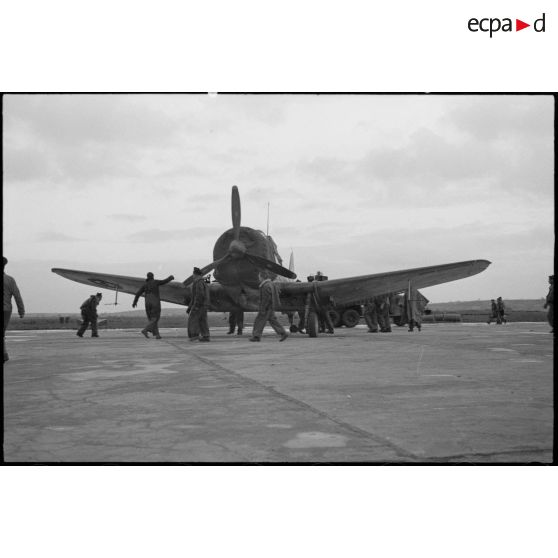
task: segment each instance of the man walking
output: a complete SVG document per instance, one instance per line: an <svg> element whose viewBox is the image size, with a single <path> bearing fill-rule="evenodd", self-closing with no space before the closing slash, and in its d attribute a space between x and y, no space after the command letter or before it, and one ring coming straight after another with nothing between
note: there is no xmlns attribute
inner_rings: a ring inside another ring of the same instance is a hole
<svg viewBox="0 0 558 558"><path fill-rule="evenodd" d="M194 267L193 272L192 298L188 307L187 312L189 316L188 321L188 335L191 341L199 340L201 342L210 342L210 336L207 315L207 308L209 305L209 298L208 287L204 279L201 271L198 267Z"/></svg>
<svg viewBox="0 0 558 558"><path fill-rule="evenodd" d="M149 331L157 339L161 339L158 327L158 322L161 315L161 302L160 298L159 287L168 283L174 279L173 275L168 276L165 280L156 280L152 272L148 272L145 282L136 293L132 306L136 308L139 297L144 293L145 299L145 309L149 321L145 328L140 331L147 339Z"/></svg>
<svg viewBox="0 0 558 558"><path fill-rule="evenodd" d="M390 315L390 306L389 295L387 294L385 295L381 295L374 297L375 307L376 305L377 320L380 327L380 332L384 333L388 332L392 332L391 326Z"/></svg>
<svg viewBox="0 0 558 558"><path fill-rule="evenodd" d="M97 293L96 295L92 295L82 303L81 307L80 307L82 319L82 323L76 334L78 336L82 338L90 323L92 332L92 337L99 337L98 333L97 320L98 316L97 312L97 308L102 298L102 293Z"/></svg>
<svg viewBox="0 0 558 558"><path fill-rule="evenodd" d="M24 304L18 287L14 278L8 275L4 271L3 288L3 315L4 323L3 327L4 331L3 338L3 344L4 362L8 361L9 357L6 348L5 339L5 335L12 313L12 304L11 300L14 296L20 318L22 319L25 314ZM3 271L8 262L7 258L3 256Z"/></svg>
<svg viewBox="0 0 558 558"><path fill-rule="evenodd" d="M368 332L373 333L378 333L378 319L375 302L375 297L373 299L367 302L364 307L364 318L366 323L368 327Z"/></svg>
<svg viewBox="0 0 558 558"><path fill-rule="evenodd" d="M495 300L491 298L491 313L487 322L488 325L490 325L492 320L496 320L496 323L499 324L501 323L499 319L498 312L498 308Z"/></svg>
<svg viewBox="0 0 558 558"><path fill-rule="evenodd" d="M554 275L548 277L549 285L549 291L546 297L546 302L545 300L544 308L548 308L547 313L547 317L549 324L551 328L551 333L555 333L553 331L553 285Z"/></svg>
<svg viewBox="0 0 558 558"><path fill-rule="evenodd" d="M415 327L421 332L422 315L427 304L430 301L416 289L410 286L405 293L404 312L402 316L402 323L408 322L409 327L408 331L413 332Z"/></svg>
<svg viewBox="0 0 558 558"><path fill-rule="evenodd" d="M497 300L497 313L498 319L497 323L503 324L507 324L507 320L505 316L505 305L502 299L502 297L498 297Z"/></svg>
<svg viewBox="0 0 558 558"><path fill-rule="evenodd" d="M280 323L275 315L274 309L278 306L278 295L276 287L265 272L259 272L260 285L259 283L260 295L259 310L254 323L252 335L249 341L260 342L264 327L268 321L276 333L280 335L280 341L284 341L288 338L288 334Z"/></svg>

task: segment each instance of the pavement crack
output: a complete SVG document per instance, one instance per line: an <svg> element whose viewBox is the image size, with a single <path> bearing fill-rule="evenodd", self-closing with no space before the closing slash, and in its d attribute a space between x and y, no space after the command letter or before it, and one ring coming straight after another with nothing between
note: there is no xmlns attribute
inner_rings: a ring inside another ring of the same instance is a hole
<svg viewBox="0 0 558 558"><path fill-rule="evenodd" d="M349 423L331 415L326 412L319 409L310 404L282 392L257 380L244 376L235 371L221 365L204 356L188 350L184 347L170 341L166 342L180 351L185 352L194 357L214 370L226 374L227 378L233 377L242 383L247 384L251 384L266 391L276 397L302 408L330 421L342 428L360 437L388 447L394 451L398 456L415 460L420 459L418 455L405 449L386 438L355 426Z"/></svg>

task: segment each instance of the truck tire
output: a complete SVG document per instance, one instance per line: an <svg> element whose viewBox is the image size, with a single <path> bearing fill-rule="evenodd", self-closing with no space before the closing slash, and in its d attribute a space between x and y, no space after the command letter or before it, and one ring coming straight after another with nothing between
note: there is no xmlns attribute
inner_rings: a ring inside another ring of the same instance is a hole
<svg viewBox="0 0 558 558"><path fill-rule="evenodd" d="M331 308L328 312L334 328L339 328L342 324L341 314L336 310Z"/></svg>
<svg viewBox="0 0 558 558"><path fill-rule="evenodd" d="M360 319L360 314L356 309L350 308L343 312L342 317L342 322L346 327L351 328L355 327L359 323Z"/></svg>

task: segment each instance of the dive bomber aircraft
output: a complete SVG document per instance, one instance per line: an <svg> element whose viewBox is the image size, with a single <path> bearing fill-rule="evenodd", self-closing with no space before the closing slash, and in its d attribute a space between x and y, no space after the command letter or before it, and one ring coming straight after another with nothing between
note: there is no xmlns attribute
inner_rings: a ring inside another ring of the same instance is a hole
<svg viewBox="0 0 558 558"><path fill-rule="evenodd" d="M257 311L259 300L259 271L266 270L279 287L279 306L276 310L284 313L303 312L306 317L306 331L310 337L316 337L318 330L318 312L330 309L342 309L365 303L377 295L401 292L412 286L419 289L468 277L480 273L491 264L486 260L475 260L396 271L320 281L306 282L293 281L296 277L293 271L283 267L273 239L261 231L241 226L241 211L238 187L232 186L232 228L226 231L217 239L213 251L213 262L200 269L204 276L214 270L214 281L209 284L209 310L216 312L229 312L234 310ZM134 295L146 281L142 278L58 268L52 268L53 272L73 281ZM189 276L184 282L172 281L160 287L160 300L181 305L188 305L191 299L193 277Z"/></svg>

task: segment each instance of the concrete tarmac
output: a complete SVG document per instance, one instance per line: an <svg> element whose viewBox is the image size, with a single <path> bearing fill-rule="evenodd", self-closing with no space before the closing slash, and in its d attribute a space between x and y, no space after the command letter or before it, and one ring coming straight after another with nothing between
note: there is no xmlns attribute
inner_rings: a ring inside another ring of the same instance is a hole
<svg viewBox="0 0 558 558"><path fill-rule="evenodd" d="M545 323L513 323L503 326L480 324L426 324L421 333L395 327L392 334L369 334L364 325L311 339L297 333L281 344L273 331L267 328L260 343L248 343L248 336L227 335L225 329L214 328L211 343L188 342L184 329L161 329L163 340L146 339L136 330L100 330L100 338L78 338L72 330L8 331L7 342L10 360L4 367L4 460L9 463L334 463L551 463L553 456L553 337Z"/></svg>

